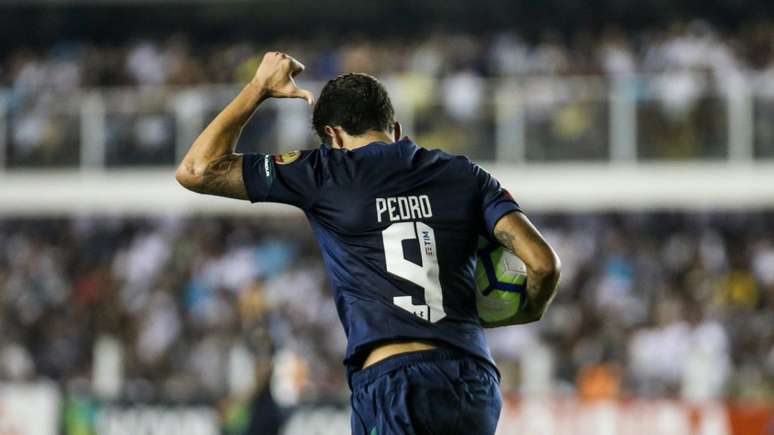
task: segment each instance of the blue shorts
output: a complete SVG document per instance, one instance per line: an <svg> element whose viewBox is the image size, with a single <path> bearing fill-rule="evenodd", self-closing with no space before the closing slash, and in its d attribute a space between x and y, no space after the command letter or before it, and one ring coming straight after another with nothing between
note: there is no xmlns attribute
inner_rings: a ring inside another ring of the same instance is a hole
<svg viewBox="0 0 774 435"><path fill-rule="evenodd" d="M352 435L423 435L427 434L448 435L494 435L502 404L498 376L495 368L485 362L456 349L433 349L431 350L407 353L388 358L364 369L354 372L351 377L352 395Z"/></svg>

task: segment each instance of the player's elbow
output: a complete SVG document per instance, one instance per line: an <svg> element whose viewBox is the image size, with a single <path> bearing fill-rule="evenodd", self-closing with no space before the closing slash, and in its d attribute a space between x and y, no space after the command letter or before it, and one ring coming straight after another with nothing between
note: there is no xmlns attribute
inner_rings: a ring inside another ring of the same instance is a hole
<svg viewBox="0 0 774 435"><path fill-rule="evenodd" d="M561 271L561 262L558 256L550 247L546 246L545 252L535 256L529 266L531 277L536 284L538 291L532 295L531 308L526 315L528 318L527 323L541 320L548 308L556 293Z"/></svg>
<svg viewBox="0 0 774 435"><path fill-rule="evenodd" d="M557 280L561 272L561 260L553 249L548 246L546 246L529 266L532 269L533 273L544 278L553 280Z"/></svg>
<svg viewBox="0 0 774 435"><path fill-rule="evenodd" d="M204 178L193 170L192 166L183 161L177 169L175 175L176 181L183 187L189 190L197 192L201 190Z"/></svg>

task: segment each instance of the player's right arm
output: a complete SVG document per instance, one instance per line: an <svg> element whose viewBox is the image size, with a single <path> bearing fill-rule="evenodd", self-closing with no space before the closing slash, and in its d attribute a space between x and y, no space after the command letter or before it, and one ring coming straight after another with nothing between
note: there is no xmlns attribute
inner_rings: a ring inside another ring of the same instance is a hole
<svg viewBox="0 0 774 435"><path fill-rule="evenodd" d="M495 226L493 233L499 242L518 256L525 264L527 268L527 284L526 295L527 299L524 307L512 318L505 321L500 325L487 325L491 326L499 326L528 323L540 320L553 300L557 290L560 274L560 259L556 253L526 216L520 212L512 212L502 217Z"/></svg>
<svg viewBox="0 0 774 435"><path fill-rule="evenodd" d="M243 156L234 152L238 140L242 130L260 104L268 98L302 98L312 105L314 96L308 91L299 89L294 82L294 77L304 70L304 66L291 56L277 52L270 52L265 54L252 80L240 93L205 129L194 142L176 171L176 179L184 187L195 192L241 199L249 199L243 176Z"/></svg>

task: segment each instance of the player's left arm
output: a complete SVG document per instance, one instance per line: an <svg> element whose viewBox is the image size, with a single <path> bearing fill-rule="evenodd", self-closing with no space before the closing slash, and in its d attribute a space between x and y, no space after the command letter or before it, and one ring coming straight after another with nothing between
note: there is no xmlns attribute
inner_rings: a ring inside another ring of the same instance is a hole
<svg viewBox="0 0 774 435"><path fill-rule="evenodd" d="M520 212L512 212L501 218L495 226L493 233L499 242L518 256L527 265L527 282L525 307L512 318L499 323L485 326L491 327L530 323L541 319L556 295L560 276L561 263L557 254L531 222L526 215Z"/></svg>
<svg viewBox="0 0 774 435"><path fill-rule="evenodd" d="M523 307L513 317L500 322L483 324L486 327L496 327L534 322L541 319L556 294L560 272L560 260L556 253L526 216L507 190L503 189L498 181L487 172L474 164L469 164L480 188L481 207L484 219L486 233L494 236L503 246L511 251L525 263L527 270L527 279L526 300Z"/></svg>
<svg viewBox="0 0 774 435"><path fill-rule="evenodd" d="M194 142L176 171L176 179L184 187L195 192L240 199L249 199L243 178L243 156L235 152L235 148L242 130L262 102L269 98L301 98L312 104L314 99L311 93L296 86L294 77L304 70L304 65L286 53L270 52L265 54L251 82L246 85L235 99L210 123Z"/></svg>

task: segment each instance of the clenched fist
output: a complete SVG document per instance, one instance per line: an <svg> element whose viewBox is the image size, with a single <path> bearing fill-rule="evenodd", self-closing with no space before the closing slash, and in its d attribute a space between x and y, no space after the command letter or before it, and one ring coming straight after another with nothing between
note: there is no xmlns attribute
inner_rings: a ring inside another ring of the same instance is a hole
<svg viewBox="0 0 774 435"><path fill-rule="evenodd" d="M262 91L267 97L282 98L300 98L306 100L310 105L314 103L314 98L311 92L298 88L293 78L304 70L304 65L294 58L284 53L278 52L267 52L264 56L254 76L253 81Z"/></svg>

